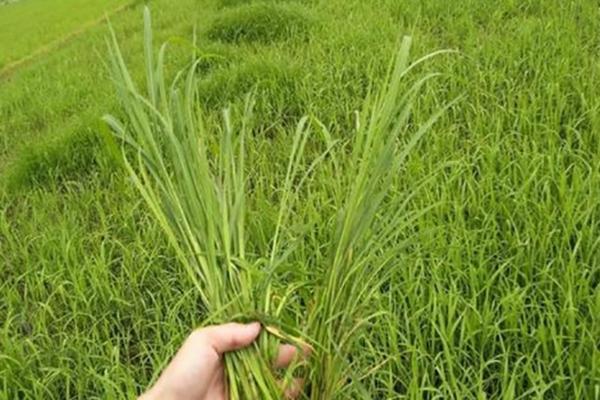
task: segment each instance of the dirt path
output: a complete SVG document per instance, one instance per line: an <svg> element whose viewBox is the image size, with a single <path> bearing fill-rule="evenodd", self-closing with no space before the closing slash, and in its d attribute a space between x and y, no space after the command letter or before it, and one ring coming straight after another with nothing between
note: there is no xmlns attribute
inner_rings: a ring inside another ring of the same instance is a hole
<svg viewBox="0 0 600 400"><path fill-rule="evenodd" d="M100 17L85 23L75 30L62 37L47 44L39 48L27 56L7 64L0 71L0 81L7 78L20 68L30 63L39 57L61 48L67 43L90 29L98 25L106 20L106 18L110 17L132 7L138 4L141 0L133 0L110 11Z"/></svg>

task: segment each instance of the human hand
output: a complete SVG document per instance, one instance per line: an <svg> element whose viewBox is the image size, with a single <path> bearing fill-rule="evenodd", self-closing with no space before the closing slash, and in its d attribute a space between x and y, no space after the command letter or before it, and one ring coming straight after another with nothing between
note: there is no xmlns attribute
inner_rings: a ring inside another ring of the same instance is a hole
<svg viewBox="0 0 600 400"><path fill-rule="evenodd" d="M262 326L258 323L245 324L229 323L221 325L208 327L195 330L185 341L173 359L162 373L158 380L146 393L141 396L139 400L228 400L225 374L223 364L223 355L227 352L238 350L248 346L258 337ZM290 345L281 345L274 366L280 368L289 365L296 356L297 351L295 347ZM298 394L300 388L294 387L286 390L287 397L292 398Z"/></svg>

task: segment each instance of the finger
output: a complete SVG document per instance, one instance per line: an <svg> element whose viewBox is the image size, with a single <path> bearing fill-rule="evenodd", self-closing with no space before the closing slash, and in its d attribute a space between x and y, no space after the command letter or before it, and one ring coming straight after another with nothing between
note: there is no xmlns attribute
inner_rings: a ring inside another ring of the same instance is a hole
<svg viewBox="0 0 600 400"><path fill-rule="evenodd" d="M197 333L202 339L207 341L210 346L219 354L240 349L249 346L258 336L262 327L259 322L249 324L229 323L221 325L210 326L205 328L199 329Z"/></svg>
<svg viewBox="0 0 600 400"><path fill-rule="evenodd" d="M299 354L299 347L288 344L284 344L279 346L278 354L275 360L274 364L275 368L283 368L288 366L294 361L300 358L305 359L309 357L311 353L312 349L308 346L302 346L302 354Z"/></svg>
<svg viewBox="0 0 600 400"><path fill-rule="evenodd" d="M283 368L288 366L295 358L298 352L296 347L288 344L284 344L279 347L278 354L275 361L274 366L277 368Z"/></svg>

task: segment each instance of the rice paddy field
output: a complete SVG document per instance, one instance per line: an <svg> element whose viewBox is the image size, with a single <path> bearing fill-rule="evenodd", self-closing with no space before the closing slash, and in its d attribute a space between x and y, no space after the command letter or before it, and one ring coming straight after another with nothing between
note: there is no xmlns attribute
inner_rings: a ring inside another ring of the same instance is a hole
<svg viewBox="0 0 600 400"><path fill-rule="evenodd" d="M245 165L238 171L248 178L228 198L245 202L245 216L223 225L244 236L243 256L278 268L272 285L251 287L250 299L265 299L274 309L260 305L230 319L253 319L289 330L314 344L303 399L600 399L600 8L595 0L483 0L153 0L147 3L152 16L153 51L166 42L163 73L168 83L183 69L193 76L194 94L205 121L209 154L224 144L223 109L229 106L234 130L245 120ZM23 0L0 5L0 399L133 399L153 382L192 328L211 322L214 314L177 248L140 190L111 133L103 115L126 121L129 116L111 76L109 20L133 82L143 89L148 76L143 4L121 0ZM379 147L360 142L360 132L377 131L375 94L387 86L389 68L404 37L411 36L410 61L441 51L409 71L396 87L401 95L423 82L396 138ZM403 156L402 163L383 164L389 146ZM251 119L240 118L250 92L255 102ZM299 145L304 150L292 163L288 161ZM261 279L263 271L253 266L246 268Z"/></svg>

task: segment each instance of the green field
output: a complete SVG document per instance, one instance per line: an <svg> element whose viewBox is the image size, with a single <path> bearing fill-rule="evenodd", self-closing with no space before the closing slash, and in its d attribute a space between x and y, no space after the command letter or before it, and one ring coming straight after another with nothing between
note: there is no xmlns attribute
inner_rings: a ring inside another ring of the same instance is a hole
<svg viewBox="0 0 600 400"><path fill-rule="evenodd" d="M37 0L21 0L1 8L0 16L0 70L7 64L14 62L29 55L39 49L52 43L77 30L85 24L95 20L119 6L126 4L125 0L84 1L76 0L64 0L50 4Z"/></svg>
<svg viewBox="0 0 600 400"><path fill-rule="evenodd" d="M380 87L403 34L413 38L412 60L443 48L453 50L425 62L408 75L407 85L434 71L440 73L418 95L408 128L422 124L439 109L459 97L412 150L392 180L378 215L383 227L388 214L400 210L403 222L391 231L385 249L394 255L381 284L361 307L361 315L372 316L355 335L345 361L353 368L332 399L600 399L600 9L595 1L515 0L486 1L392 0L154 0L148 3L152 12L155 47L168 40L166 74L171 77L195 55L206 56L197 68L199 97L210 125L216 125L224 106L239 110L247 93L254 90L256 98L254 124L249 143L248 233L256 249L266 248L277 220L277 206L295 125L306 114L313 125L306 152L306 167L323 149L323 142L351 139L365 96ZM107 24L99 23L34 58L0 79L0 399L135 398L157 375L191 329L206 322L199 293L123 167L106 142L103 114L124 116L108 72ZM304 282L281 321L302 328L322 270L312 268L322 257L320 244L328 244L342 185L351 181L351 159L326 159L310 176L283 234L299 241L284 282ZM0 68L65 37L127 2L25 0L0 7ZM144 79L142 4L136 4L109 17L135 81ZM325 139L316 119L330 132Z"/></svg>

